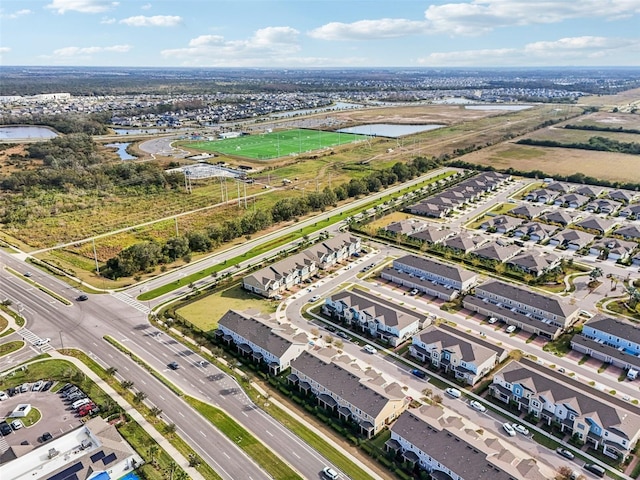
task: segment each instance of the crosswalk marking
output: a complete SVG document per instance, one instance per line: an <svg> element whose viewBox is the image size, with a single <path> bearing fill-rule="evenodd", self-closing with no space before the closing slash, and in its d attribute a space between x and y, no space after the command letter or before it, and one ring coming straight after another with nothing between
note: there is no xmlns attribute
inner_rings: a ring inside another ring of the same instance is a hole
<svg viewBox="0 0 640 480"><path fill-rule="evenodd" d="M144 314L148 314L152 311L148 307L130 296L124 293L120 292L112 292L111 295L117 299L133 307Z"/></svg>
<svg viewBox="0 0 640 480"><path fill-rule="evenodd" d="M33 332L26 328L23 328L18 331L24 341L28 342L36 348L39 348L42 353L55 349L49 342L40 346L36 346L36 344L43 339Z"/></svg>

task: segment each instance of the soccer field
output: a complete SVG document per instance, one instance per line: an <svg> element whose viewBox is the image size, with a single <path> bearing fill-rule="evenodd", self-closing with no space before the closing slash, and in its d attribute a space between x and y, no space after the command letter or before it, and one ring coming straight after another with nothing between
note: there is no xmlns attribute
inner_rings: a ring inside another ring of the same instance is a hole
<svg viewBox="0 0 640 480"><path fill-rule="evenodd" d="M294 129L285 131L251 135L219 140L189 143L186 147L212 152L264 160L305 153L314 151L329 147L366 140L366 135L338 133L315 130Z"/></svg>

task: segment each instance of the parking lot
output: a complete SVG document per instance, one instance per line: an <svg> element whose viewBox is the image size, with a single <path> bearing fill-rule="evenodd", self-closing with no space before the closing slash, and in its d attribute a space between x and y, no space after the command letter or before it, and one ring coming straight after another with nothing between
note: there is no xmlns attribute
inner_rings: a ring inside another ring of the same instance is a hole
<svg viewBox="0 0 640 480"><path fill-rule="evenodd" d="M32 408L38 409L42 417L33 425L29 427L24 427L0 438L0 464L4 461L3 455L11 446L28 445L35 447L41 444L40 438L45 432L49 432L55 438L81 425L81 419L63 400L61 396L50 391L36 392L30 391L23 393L18 393L0 403L0 421L4 421L19 404L30 404Z"/></svg>

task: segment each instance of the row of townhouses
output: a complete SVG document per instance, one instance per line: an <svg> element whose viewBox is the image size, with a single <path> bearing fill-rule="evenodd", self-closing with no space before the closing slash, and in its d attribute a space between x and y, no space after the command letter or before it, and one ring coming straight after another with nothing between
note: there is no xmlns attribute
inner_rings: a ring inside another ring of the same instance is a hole
<svg viewBox="0 0 640 480"><path fill-rule="evenodd" d="M243 288L264 297L271 298L315 275L319 269L326 269L347 258L361 249L361 241L359 237L344 233L316 244L301 252L274 263L243 278Z"/></svg>
<svg viewBox="0 0 640 480"><path fill-rule="evenodd" d="M401 456L404 461L417 466L430 473L431 478L442 480L540 480L549 478L548 474L553 472L542 472L534 459L518 457L510 446L505 444L497 438L484 435L465 427L458 417L445 417L445 410L438 406L424 406L419 409L404 412L390 428L391 438L384 444L387 450Z"/></svg>
<svg viewBox="0 0 640 480"><path fill-rule="evenodd" d="M617 404L617 400L608 398L604 394L582 390L580 383L568 378L554 375L536 368L533 362L524 360L520 362L511 362L495 374L490 389L492 396L506 403L514 403L518 409L559 427L561 431L575 436L580 440L614 458L624 458L640 437L640 415Z"/></svg>
<svg viewBox="0 0 640 480"><path fill-rule="evenodd" d="M575 306L556 297L538 293L531 290L496 280L491 280L475 288L475 295L468 295L462 300L465 308L478 313L501 320L510 325L514 325L525 331L553 339L557 337L577 320L579 309Z"/></svg>

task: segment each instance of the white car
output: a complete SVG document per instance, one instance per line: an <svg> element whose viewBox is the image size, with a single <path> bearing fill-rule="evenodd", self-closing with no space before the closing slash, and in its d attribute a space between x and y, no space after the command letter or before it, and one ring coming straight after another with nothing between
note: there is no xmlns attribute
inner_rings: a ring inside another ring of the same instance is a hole
<svg viewBox="0 0 640 480"><path fill-rule="evenodd" d="M486 412L487 408L482 404L479 402L475 400L472 400L469 404L471 408L472 408L477 411L482 412Z"/></svg>
<svg viewBox="0 0 640 480"><path fill-rule="evenodd" d="M4 391L0 391L0 401L3 401L11 397L5 392Z"/></svg>
<svg viewBox="0 0 640 480"><path fill-rule="evenodd" d="M372 346L367 344L362 348L368 353L373 354L377 353L377 349L376 348Z"/></svg>
<svg viewBox="0 0 640 480"><path fill-rule="evenodd" d="M11 426L13 430L18 430L22 428L24 426L21 420L13 420L15 421L11 422Z"/></svg>
<svg viewBox="0 0 640 480"><path fill-rule="evenodd" d="M32 389L31 390L35 392L39 392L42 388L43 387L45 382L42 380L40 380L38 381L32 385Z"/></svg>
<svg viewBox="0 0 640 480"><path fill-rule="evenodd" d="M34 344L35 346L40 347L50 343L50 338L45 338L37 340Z"/></svg>
<svg viewBox="0 0 640 480"><path fill-rule="evenodd" d="M514 437L516 436L516 432L512 425L509 423L504 423L503 426L503 428L508 435L512 437Z"/></svg>
<svg viewBox="0 0 640 480"><path fill-rule="evenodd" d="M520 424L515 424L515 423L511 425L515 431L523 435L529 435L530 432L529 431L527 428Z"/></svg>
<svg viewBox="0 0 640 480"><path fill-rule="evenodd" d="M325 467L322 472L324 477L330 479L330 480L334 480L338 479L339 475L338 472L333 469L329 467Z"/></svg>
<svg viewBox="0 0 640 480"><path fill-rule="evenodd" d="M310 298L309 302L313 303L314 302L318 301L320 299L320 295L314 295L314 296Z"/></svg>
<svg viewBox="0 0 640 480"><path fill-rule="evenodd" d="M460 398L462 394L460 391L460 390L453 388L450 387L445 390L445 393L454 398Z"/></svg>
<svg viewBox="0 0 640 480"><path fill-rule="evenodd" d="M511 325L506 328L506 333L513 333L518 328L514 325Z"/></svg>
<svg viewBox="0 0 640 480"><path fill-rule="evenodd" d="M488 323L491 324L495 324L497 322L497 318L495 317L491 317L488 319Z"/></svg>

